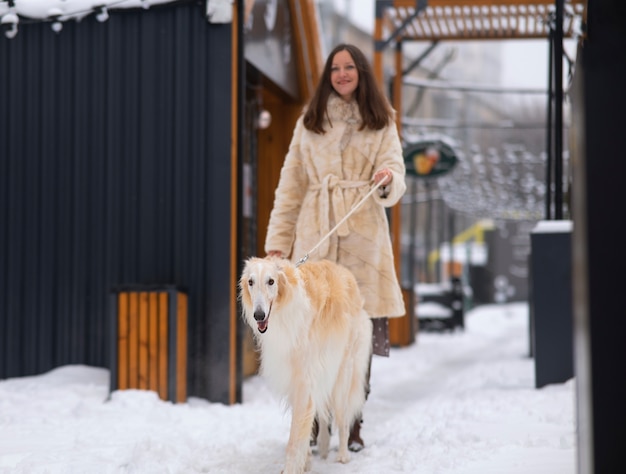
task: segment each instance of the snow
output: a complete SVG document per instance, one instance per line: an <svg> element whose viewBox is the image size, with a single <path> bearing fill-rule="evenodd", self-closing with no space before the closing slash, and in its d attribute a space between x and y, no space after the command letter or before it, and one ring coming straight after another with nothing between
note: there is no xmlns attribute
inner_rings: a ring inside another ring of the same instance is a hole
<svg viewBox="0 0 626 474"><path fill-rule="evenodd" d="M0 16L6 12L11 11L23 17L34 19L46 19L57 16L59 20L76 19L80 19L96 10L107 9L149 8L150 6L172 2L174 0L14 0L14 5L12 8L7 1L0 3Z"/></svg>
<svg viewBox="0 0 626 474"><path fill-rule="evenodd" d="M575 380L534 389L534 360L529 357L528 305L524 303L479 306L466 314L466 330L446 333L418 333L415 344L392 349L390 358L374 356L371 379L372 390L365 407L362 435L367 447L344 465L333 462L332 455L325 461L314 454L311 473L528 474L567 474L576 472ZM289 430L290 413L270 392L261 377L254 376L244 380L243 403L229 406L191 397L184 405L161 401L154 392L135 390L109 392L109 372L102 368L74 365L61 367L42 375L0 380L0 473L10 473L247 473L277 473L281 471ZM336 449L336 434L331 440L331 449Z"/></svg>
<svg viewBox="0 0 626 474"><path fill-rule="evenodd" d="M418 306L419 306L419 313L420 317L434 318L441 319L446 319L452 317L453 313L452 309L450 309L438 303L432 302L420 302Z"/></svg>
<svg viewBox="0 0 626 474"><path fill-rule="evenodd" d="M536 225L532 230L532 234L539 233L571 233L573 229L573 221L569 220L551 220L549 221L546 220L542 221L538 221Z"/></svg>

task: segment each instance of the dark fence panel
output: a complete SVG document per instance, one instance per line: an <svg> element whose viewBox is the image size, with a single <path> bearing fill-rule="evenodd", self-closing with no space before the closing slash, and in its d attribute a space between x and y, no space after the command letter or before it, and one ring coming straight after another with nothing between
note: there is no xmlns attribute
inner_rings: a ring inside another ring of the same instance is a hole
<svg viewBox="0 0 626 474"><path fill-rule="evenodd" d="M117 286L134 284L173 285L189 293L189 394L228 403L229 385L230 256L231 110L231 25L208 24L202 3L178 3L148 10L116 11L102 24L91 15L79 22L67 21L59 34L52 31L49 23L22 24L15 39L0 38L0 378L38 374L64 364L108 365L110 346L107 332L110 319L110 294Z"/></svg>

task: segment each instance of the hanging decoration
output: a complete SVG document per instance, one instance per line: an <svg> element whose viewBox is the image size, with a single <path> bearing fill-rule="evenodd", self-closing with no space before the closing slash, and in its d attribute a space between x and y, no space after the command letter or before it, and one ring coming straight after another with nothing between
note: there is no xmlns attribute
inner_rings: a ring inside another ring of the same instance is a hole
<svg viewBox="0 0 626 474"><path fill-rule="evenodd" d="M90 15L95 15L98 21L103 22L109 20L109 11L113 9L149 8L154 5L161 4L174 3L178 0L36 0L0 0L0 24L5 36L10 39L17 35L19 25L40 22L47 22L51 24L52 30L58 33L62 30L64 22L70 20L79 21Z"/></svg>

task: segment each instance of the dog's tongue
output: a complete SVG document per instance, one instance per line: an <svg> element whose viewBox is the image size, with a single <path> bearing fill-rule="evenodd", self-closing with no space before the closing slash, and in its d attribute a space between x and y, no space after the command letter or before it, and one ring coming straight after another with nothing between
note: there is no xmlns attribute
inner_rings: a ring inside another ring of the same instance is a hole
<svg viewBox="0 0 626 474"><path fill-rule="evenodd" d="M267 330L268 324L268 322L269 321L265 320L257 323L259 332L262 333L263 333Z"/></svg>

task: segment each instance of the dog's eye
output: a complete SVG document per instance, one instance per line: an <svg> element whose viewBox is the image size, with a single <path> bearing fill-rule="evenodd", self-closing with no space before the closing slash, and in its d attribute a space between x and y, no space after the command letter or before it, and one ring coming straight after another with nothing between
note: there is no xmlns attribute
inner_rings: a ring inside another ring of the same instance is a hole
<svg viewBox="0 0 626 474"><path fill-rule="evenodd" d="M272 286L274 283L274 279L270 278L268 281L268 285Z"/></svg>
<svg viewBox="0 0 626 474"><path fill-rule="evenodd" d="M251 286L255 285L254 284L254 281L251 279L248 280L248 285Z"/></svg>

